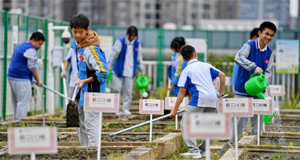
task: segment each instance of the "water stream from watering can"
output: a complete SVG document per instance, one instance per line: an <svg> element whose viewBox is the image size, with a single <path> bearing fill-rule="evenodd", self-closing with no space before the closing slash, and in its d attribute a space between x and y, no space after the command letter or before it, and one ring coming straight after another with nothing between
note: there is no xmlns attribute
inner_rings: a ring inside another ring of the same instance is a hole
<svg viewBox="0 0 300 160"><path fill-rule="evenodd" d="M275 134L269 135L268 135L270 143L270 145L282 146L283 145L289 143L286 138L282 136L283 130L283 124L282 120L280 116L280 113L279 106L277 106L275 101L274 99L275 108L274 106L275 111L275 115L273 117L273 123L267 126L266 127L266 132L272 132Z"/></svg>

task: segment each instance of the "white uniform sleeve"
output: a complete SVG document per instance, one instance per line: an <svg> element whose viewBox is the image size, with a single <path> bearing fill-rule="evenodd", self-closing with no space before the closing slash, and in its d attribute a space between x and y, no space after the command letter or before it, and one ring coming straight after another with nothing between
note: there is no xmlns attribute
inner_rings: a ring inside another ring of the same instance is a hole
<svg viewBox="0 0 300 160"><path fill-rule="evenodd" d="M265 71L265 74L266 80L269 86L271 83L272 69L273 68L274 58L274 53L272 53L270 57L269 62Z"/></svg>
<svg viewBox="0 0 300 160"><path fill-rule="evenodd" d="M117 40L114 45L112 51L109 56L108 61L108 65L110 65L116 60L120 53L122 48L122 43L118 40Z"/></svg>
<svg viewBox="0 0 300 160"><path fill-rule="evenodd" d="M239 65L246 69L248 71L250 71L256 68L258 66L253 62L251 62L251 61L247 59L250 53L251 48L249 44L245 44L240 51L236 54L235 58L235 62Z"/></svg>
<svg viewBox="0 0 300 160"><path fill-rule="evenodd" d="M37 57L36 50L33 48L29 48L31 49L27 49L23 55L27 58L27 65L28 69L32 72L36 70L37 70Z"/></svg>
<svg viewBox="0 0 300 160"><path fill-rule="evenodd" d="M141 44L139 44L138 51L138 53L137 66L140 72L143 72L144 70L143 62L142 55L142 49Z"/></svg>
<svg viewBox="0 0 300 160"><path fill-rule="evenodd" d="M99 73L105 73L108 71L106 71L103 63L104 61L104 60L100 58L96 50L93 56L93 53L89 50L91 49L87 48L84 51L84 55L85 55L87 59L86 61L87 65L91 67L91 68L89 69L94 70ZM103 54L105 54L104 52ZM105 61L106 63L106 60Z"/></svg>
<svg viewBox="0 0 300 160"><path fill-rule="evenodd" d="M74 57L75 55L74 51L71 47L68 52L68 54L66 58L66 61L67 59L70 63L73 55Z"/></svg>
<svg viewBox="0 0 300 160"><path fill-rule="evenodd" d="M183 71L180 76L177 86L182 87L184 87L187 80L187 70L183 70Z"/></svg>

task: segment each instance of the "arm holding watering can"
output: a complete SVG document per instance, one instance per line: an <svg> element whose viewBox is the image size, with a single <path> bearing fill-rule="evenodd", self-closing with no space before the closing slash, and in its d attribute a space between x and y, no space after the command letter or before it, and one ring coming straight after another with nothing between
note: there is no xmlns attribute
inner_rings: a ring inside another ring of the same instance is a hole
<svg viewBox="0 0 300 160"><path fill-rule="evenodd" d="M255 64L255 62L250 61L248 58L248 57L250 53L251 48L249 44L246 43L238 53L235 57L235 62L239 65L246 69L248 71L254 70L255 75L256 74L260 74L260 71L264 71L262 69Z"/></svg>
<svg viewBox="0 0 300 160"><path fill-rule="evenodd" d="M142 75L144 75L144 69L142 55L142 49L141 44L139 44L138 51L137 66L137 67Z"/></svg>

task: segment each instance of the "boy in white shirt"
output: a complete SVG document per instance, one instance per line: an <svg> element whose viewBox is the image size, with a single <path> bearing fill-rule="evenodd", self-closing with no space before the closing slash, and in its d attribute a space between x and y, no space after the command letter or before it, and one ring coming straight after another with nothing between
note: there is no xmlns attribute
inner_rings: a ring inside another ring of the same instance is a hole
<svg viewBox="0 0 300 160"><path fill-rule="evenodd" d="M216 107L218 102L218 98L224 95L225 78L225 74L212 66L212 65L198 61L198 57L193 46L186 45L181 48L181 54L184 60L188 62L186 67L183 71L180 77L178 84L180 88L175 106L171 113L170 117L174 117L176 114L180 104L186 93L187 90L191 93L192 97L184 114L181 121L181 131L184 136L185 131L184 120L186 115L185 113L216 113ZM188 147L188 152L180 155L183 157L202 158L200 151L205 152L205 145L204 140L198 147L195 139L190 139L183 136L185 142ZM213 78L220 77L220 92L218 96L213 83Z"/></svg>

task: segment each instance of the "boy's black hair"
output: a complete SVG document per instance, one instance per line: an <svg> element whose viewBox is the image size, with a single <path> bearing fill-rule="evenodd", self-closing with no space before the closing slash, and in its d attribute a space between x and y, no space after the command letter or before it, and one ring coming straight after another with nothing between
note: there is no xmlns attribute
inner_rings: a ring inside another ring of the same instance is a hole
<svg viewBox="0 0 300 160"><path fill-rule="evenodd" d="M136 35L136 38L138 38L138 31L137 27L133 26L129 26L127 29L126 35L131 36L134 34Z"/></svg>
<svg viewBox="0 0 300 160"><path fill-rule="evenodd" d="M195 48L193 46L189 45L185 45L181 48L180 53L182 56L184 60L189 60L194 56Z"/></svg>
<svg viewBox="0 0 300 160"><path fill-rule="evenodd" d="M71 29L75 28L75 29L79 28L83 28L83 29L87 30L89 26L89 20L84 14L80 13L81 14L73 15L70 21L70 25Z"/></svg>
<svg viewBox="0 0 300 160"><path fill-rule="evenodd" d="M41 41L39 40L45 41L45 39L44 35L40 32L37 31L37 32L32 33L31 38L30 36L30 40Z"/></svg>
<svg viewBox="0 0 300 160"><path fill-rule="evenodd" d="M259 37L258 33L259 29L260 28L255 28L251 31L250 35L250 39L252 39L254 36Z"/></svg>
<svg viewBox="0 0 300 160"><path fill-rule="evenodd" d="M274 31L275 34L277 30L277 28L274 23L268 21L264 21L260 26L259 29L262 33L266 27L267 28L268 28Z"/></svg>
<svg viewBox="0 0 300 160"><path fill-rule="evenodd" d="M170 47L171 49L180 50L182 46L184 46L186 43L184 38L182 37L175 37L172 41Z"/></svg>

